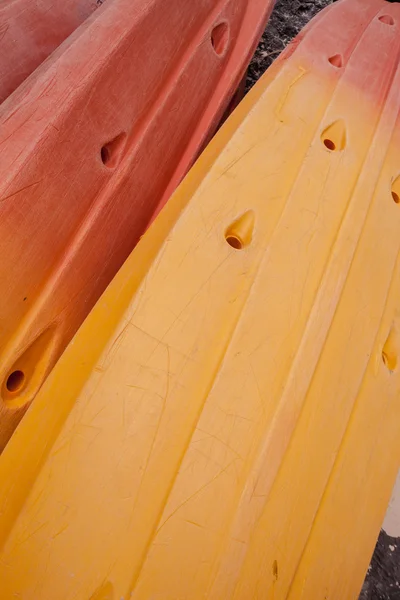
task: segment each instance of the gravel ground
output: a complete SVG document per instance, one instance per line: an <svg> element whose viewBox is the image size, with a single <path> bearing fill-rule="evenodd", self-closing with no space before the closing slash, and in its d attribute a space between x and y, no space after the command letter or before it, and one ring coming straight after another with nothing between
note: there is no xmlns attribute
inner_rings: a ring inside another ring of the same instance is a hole
<svg viewBox="0 0 400 600"><path fill-rule="evenodd" d="M248 76L245 90L249 90L287 45L306 24L309 20L323 8L336 0L277 0L275 8L248 71ZM382 529L376 547L359 600L400 600L400 538L389 537Z"/></svg>
<svg viewBox="0 0 400 600"><path fill-rule="evenodd" d="M248 71L247 86L248 91L287 45L308 22L315 15L322 9L333 2L335 0L277 0L275 8Z"/></svg>
<svg viewBox="0 0 400 600"><path fill-rule="evenodd" d="M388 536L382 529L380 534L370 566L363 587L359 600L400 600L400 539Z"/></svg>

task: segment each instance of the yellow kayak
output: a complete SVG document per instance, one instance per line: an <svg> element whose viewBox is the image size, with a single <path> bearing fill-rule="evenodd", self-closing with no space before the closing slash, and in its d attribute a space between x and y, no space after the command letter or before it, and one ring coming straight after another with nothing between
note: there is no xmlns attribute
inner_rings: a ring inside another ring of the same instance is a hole
<svg viewBox="0 0 400 600"><path fill-rule="evenodd" d="M400 303L399 110L400 6L373 0L343 0L322 13L240 104L148 231L75 336L0 457L0 575L2 600L148 600L357 599L399 466L400 447L399 310Z"/></svg>

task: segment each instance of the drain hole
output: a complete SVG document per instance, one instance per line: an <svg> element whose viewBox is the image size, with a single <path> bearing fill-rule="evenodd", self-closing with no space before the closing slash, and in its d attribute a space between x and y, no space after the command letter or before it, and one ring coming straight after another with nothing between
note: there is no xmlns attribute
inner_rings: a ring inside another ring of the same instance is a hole
<svg viewBox="0 0 400 600"><path fill-rule="evenodd" d="M227 243L233 248L239 250L240 250L243 248L243 244L241 240L237 237L233 235L227 235L226 238Z"/></svg>
<svg viewBox="0 0 400 600"><path fill-rule="evenodd" d="M215 26L211 33L211 40L212 46L215 52L218 56L222 56L227 48L229 37L229 31L228 24L224 22L219 24Z"/></svg>
<svg viewBox="0 0 400 600"><path fill-rule="evenodd" d="M9 392L15 393L21 390L24 384L25 380L25 374L20 370L16 370L11 373L8 378L6 383L6 387Z"/></svg>
<svg viewBox="0 0 400 600"><path fill-rule="evenodd" d="M394 324L383 347L382 352L382 359L384 363L388 370L392 372L396 370L398 362L399 338L397 330Z"/></svg>
<svg viewBox="0 0 400 600"><path fill-rule="evenodd" d="M107 163L109 163L111 158L109 149L107 146L103 146L101 149L101 157L103 164L107 165Z"/></svg>
<svg viewBox="0 0 400 600"><path fill-rule="evenodd" d="M34 395L42 384L52 364L52 354L54 350L56 341L55 334L55 327L51 327L39 335L25 350L20 356L16 357L14 363L5 367L6 373L1 385L0 396L5 406L10 409L19 408L28 404L32 400ZM13 429L18 425L18 419L13 419Z"/></svg>
<svg viewBox="0 0 400 600"><path fill-rule="evenodd" d="M115 168L119 163L121 159L124 150L127 137L126 133L121 133L115 138L106 144L102 146L100 154L101 155L101 159L104 165L109 168Z"/></svg>
<svg viewBox="0 0 400 600"><path fill-rule="evenodd" d="M389 354L383 350L382 354L382 358L385 365L388 369L389 370L393 372L396 368L397 364L397 357L394 355Z"/></svg>
<svg viewBox="0 0 400 600"><path fill-rule="evenodd" d="M225 231L225 240L231 247L237 250L240 250L251 243L253 234L255 219L255 215L253 210L248 210L234 221Z"/></svg>
<svg viewBox="0 0 400 600"><path fill-rule="evenodd" d="M336 150L336 146L334 142L333 141L328 139L324 139L324 144L329 150L334 151Z"/></svg>
<svg viewBox="0 0 400 600"><path fill-rule="evenodd" d="M393 181L391 191L392 197L395 203L398 204L400 203L400 176Z"/></svg>
<svg viewBox="0 0 400 600"><path fill-rule="evenodd" d="M346 127L344 122L341 118L340 120L336 121L330 125L323 131L321 136L321 140L327 149L331 151L341 151L345 149L347 142Z"/></svg>
<svg viewBox="0 0 400 600"><path fill-rule="evenodd" d="M328 59L329 63L333 65L334 67L339 68L343 67L343 59L341 55L340 54L336 54Z"/></svg>
<svg viewBox="0 0 400 600"><path fill-rule="evenodd" d="M379 21L385 24L390 25L392 26L395 23L393 17L389 15L383 15L379 17Z"/></svg>
<svg viewBox="0 0 400 600"><path fill-rule="evenodd" d="M90 600L113 600L114 596L114 592L112 584L109 582L107 582L101 586L90 598Z"/></svg>

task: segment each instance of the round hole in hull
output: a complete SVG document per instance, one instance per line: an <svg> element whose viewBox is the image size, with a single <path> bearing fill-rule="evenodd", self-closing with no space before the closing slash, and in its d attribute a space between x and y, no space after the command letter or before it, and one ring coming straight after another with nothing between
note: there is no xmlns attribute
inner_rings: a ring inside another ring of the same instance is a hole
<svg viewBox="0 0 400 600"><path fill-rule="evenodd" d="M214 27L211 33L211 40L212 46L215 52L218 56L222 56L225 52L227 48L229 39L229 28L227 22L222 22Z"/></svg>
<svg viewBox="0 0 400 600"><path fill-rule="evenodd" d="M20 370L14 370L8 377L6 382L6 386L7 390L11 393L16 393L20 391L23 387L25 382L25 374Z"/></svg>

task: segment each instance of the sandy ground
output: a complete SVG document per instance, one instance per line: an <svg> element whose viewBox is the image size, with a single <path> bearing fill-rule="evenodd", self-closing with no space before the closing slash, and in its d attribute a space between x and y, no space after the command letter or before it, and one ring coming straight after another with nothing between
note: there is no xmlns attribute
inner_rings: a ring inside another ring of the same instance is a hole
<svg viewBox="0 0 400 600"><path fill-rule="evenodd" d="M381 532L376 547L359 600L400 600L400 536L400 494L400 475L393 493L393 497ZM249 68L246 89L250 89L286 46L317 12L336 0L277 0L276 5L253 60Z"/></svg>

